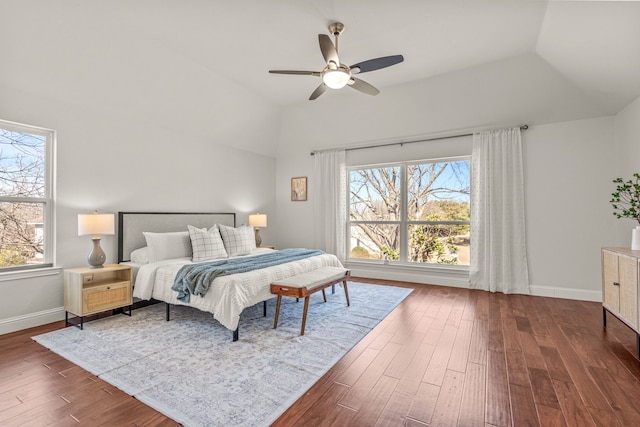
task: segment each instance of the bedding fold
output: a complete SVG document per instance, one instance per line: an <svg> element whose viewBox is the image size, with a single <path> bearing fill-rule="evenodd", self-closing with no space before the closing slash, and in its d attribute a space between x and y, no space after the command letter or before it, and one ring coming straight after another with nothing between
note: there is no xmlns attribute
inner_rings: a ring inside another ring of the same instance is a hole
<svg viewBox="0 0 640 427"><path fill-rule="evenodd" d="M188 264L181 267L176 276L171 289L178 292L177 299L186 303L190 302L191 295L204 296L215 278L236 273L242 273L286 263L324 254L321 250L297 248L293 249L286 249L259 255L230 259L209 261L195 264Z"/></svg>

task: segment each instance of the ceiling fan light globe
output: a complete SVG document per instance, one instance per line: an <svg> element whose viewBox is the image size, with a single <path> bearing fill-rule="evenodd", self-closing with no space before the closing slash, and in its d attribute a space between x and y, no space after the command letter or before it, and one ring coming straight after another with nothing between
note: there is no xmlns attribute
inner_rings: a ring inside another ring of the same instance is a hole
<svg viewBox="0 0 640 427"><path fill-rule="evenodd" d="M340 69L334 70L327 69L322 76L323 81L325 85L332 89L338 89L342 88L347 85L351 77L349 73L344 71Z"/></svg>

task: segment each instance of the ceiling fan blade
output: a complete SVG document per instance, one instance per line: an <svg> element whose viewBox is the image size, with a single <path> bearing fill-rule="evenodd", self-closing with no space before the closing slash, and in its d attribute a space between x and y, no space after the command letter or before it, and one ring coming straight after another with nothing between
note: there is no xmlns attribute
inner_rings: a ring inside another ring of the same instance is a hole
<svg viewBox="0 0 640 427"><path fill-rule="evenodd" d="M352 77L348 84L353 88L366 94L373 95L373 96L378 95L380 91L376 88L370 84L362 80Z"/></svg>
<svg viewBox="0 0 640 427"><path fill-rule="evenodd" d="M327 63L334 62L338 67L340 64L338 55L334 45L329 36L322 34L318 34L320 48L324 58Z"/></svg>
<svg viewBox="0 0 640 427"><path fill-rule="evenodd" d="M384 68L403 62L404 59L402 55L393 55L391 56L381 57L365 61L355 64L350 67L352 73L361 73L378 70L379 69Z"/></svg>
<svg viewBox="0 0 640 427"><path fill-rule="evenodd" d="M286 70L269 70L269 73L279 74L298 75L303 75L320 76L321 72L306 71Z"/></svg>
<svg viewBox="0 0 640 427"><path fill-rule="evenodd" d="M327 87L324 83L321 83L315 90L311 95L309 98L309 100L314 100L324 93L326 91Z"/></svg>

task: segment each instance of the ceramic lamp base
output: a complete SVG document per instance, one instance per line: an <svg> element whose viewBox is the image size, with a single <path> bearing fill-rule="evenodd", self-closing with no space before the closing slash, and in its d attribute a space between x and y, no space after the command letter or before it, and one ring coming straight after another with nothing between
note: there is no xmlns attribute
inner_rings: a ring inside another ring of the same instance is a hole
<svg viewBox="0 0 640 427"><path fill-rule="evenodd" d="M93 268L102 268L106 259L105 253L100 245L100 237L92 237L93 244L93 248L90 253L87 259L89 264Z"/></svg>
<svg viewBox="0 0 640 427"><path fill-rule="evenodd" d="M259 228L255 228L255 237L256 247L260 247L262 242L262 239L260 235Z"/></svg>

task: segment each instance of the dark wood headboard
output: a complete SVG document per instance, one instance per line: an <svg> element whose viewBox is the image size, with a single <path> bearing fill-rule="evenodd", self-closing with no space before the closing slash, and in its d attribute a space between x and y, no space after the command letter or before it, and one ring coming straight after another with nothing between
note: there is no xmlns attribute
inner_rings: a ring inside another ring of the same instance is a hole
<svg viewBox="0 0 640 427"><path fill-rule="evenodd" d="M146 241L142 232L164 232L187 231L187 225L210 228L215 224L220 224L236 227L236 213L200 213L178 212L118 212L118 262L129 261L131 252L136 249L146 246Z"/></svg>

